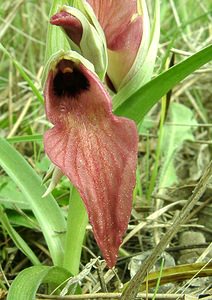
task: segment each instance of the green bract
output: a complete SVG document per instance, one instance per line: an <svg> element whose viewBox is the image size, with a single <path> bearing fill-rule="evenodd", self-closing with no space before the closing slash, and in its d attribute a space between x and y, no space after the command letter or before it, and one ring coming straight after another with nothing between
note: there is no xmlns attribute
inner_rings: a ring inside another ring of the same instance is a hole
<svg viewBox="0 0 212 300"><path fill-rule="evenodd" d="M70 46L74 48L79 51L80 54L91 62L94 66L96 72L100 79L104 79L107 68L107 60L106 42L103 34L102 34L100 26L94 27L85 16L81 11L73 7L67 6L63 6L59 11L64 11L74 16L81 22L82 28L82 36L79 47L76 48L76 45L73 45L73 43L69 38ZM92 20L95 24L99 21L95 20L95 15L93 15Z"/></svg>

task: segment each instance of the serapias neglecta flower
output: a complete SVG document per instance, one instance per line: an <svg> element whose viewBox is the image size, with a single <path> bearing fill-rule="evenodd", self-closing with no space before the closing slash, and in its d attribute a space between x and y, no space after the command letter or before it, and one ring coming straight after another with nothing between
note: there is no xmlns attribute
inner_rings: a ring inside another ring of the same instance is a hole
<svg viewBox="0 0 212 300"><path fill-rule="evenodd" d="M124 0L120 1L114 0L89 0L85 1L79 1L78 7L85 11L87 18L91 28L96 30L97 47L104 48L104 37L103 39L101 29L103 30L106 41L108 63L106 73L107 71L107 81L115 92L119 91L138 71L141 68L145 54L147 50L149 40L148 37L149 29L148 16L144 0ZM63 6L51 19L51 24L62 27L72 42L78 45L83 56L90 60L88 56L84 55L85 51L93 41L87 43L83 43L84 35L87 35L88 29L88 24L85 25L85 21L76 12L75 8L67 6ZM96 64L91 60L94 65ZM105 63L107 63L105 58Z"/></svg>
<svg viewBox="0 0 212 300"><path fill-rule="evenodd" d="M135 184L135 174L137 159L138 134L135 123L127 118L115 116L112 112L111 98L96 74L92 65L80 55L74 51L60 53L53 57L51 61L44 91L46 114L53 127L45 133L44 140L45 151L50 159L70 180L79 192L87 210L90 222L93 228L95 238L109 267L113 267L116 263L118 250L127 227L131 212L132 204L132 195Z"/></svg>

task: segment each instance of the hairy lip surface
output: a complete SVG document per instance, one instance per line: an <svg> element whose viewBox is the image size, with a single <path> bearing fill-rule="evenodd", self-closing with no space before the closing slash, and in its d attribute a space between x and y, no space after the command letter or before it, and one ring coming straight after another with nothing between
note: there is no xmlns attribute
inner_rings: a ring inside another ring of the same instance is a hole
<svg viewBox="0 0 212 300"><path fill-rule="evenodd" d="M118 250L127 227L131 212L132 204L132 195L135 184L135 174L137 159L137 153L138 137L135 122L112 114L112 106L110 97L97 77L82 64L77 65L72 62L61 60L56 69L49 72L44 91L46 112L48 119L54 126L45 133L44 140L45 151L53 163L59 167L75 186L78 190L86 207L95 238L109 267L113 267L116 263ZM66 76L70 79L76 68L80 75L76 87L73 79L71 84ZM57 73L62 83L62 90L54 83Z"/></svg>

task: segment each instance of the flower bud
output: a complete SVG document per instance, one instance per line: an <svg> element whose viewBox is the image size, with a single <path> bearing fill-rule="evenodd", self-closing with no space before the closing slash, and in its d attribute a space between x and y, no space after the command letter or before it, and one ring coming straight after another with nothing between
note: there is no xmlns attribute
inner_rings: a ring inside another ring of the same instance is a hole
<svg viewBox="0 0 212 300"><path fill-rule="evenodd" d="M107 74L115 89L117 92L123 85L126 77L135 63L139 63L140 62L136 59L141 45L143 32L147 28L143 28L143 17L140 5L140 1L134 0L124 0L120 1L114 0L110 1L88 0L87 2L91 5L102 28L105 34L106 38L108 53L108 65Z"/></svg>
<svg viewBox="0 0 212 300"><path fill-rule="evenodd" d="M105 75L107 67L107 58L106 45L105 40L103 35L98 33L97 29L91 24L81 11L73 7L63 6L59 12L52 16L50 21L52 25L61 26L67 35L68 35L72 50L75 50L92 63L95 67L95 71L102 81Z"/></svg>

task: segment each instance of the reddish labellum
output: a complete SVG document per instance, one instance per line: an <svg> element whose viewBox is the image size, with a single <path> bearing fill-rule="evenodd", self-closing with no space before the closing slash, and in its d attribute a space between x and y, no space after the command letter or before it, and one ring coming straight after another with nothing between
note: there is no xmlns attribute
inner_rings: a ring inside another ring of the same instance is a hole
<svg viewBox="0 0 212 300"><path fill-rule="evenodd" d="M53 163L58 166L77 188L85 204L96 240L109 267L113 267L116 263L118 250L127 227L130 216L132 204L132 195L135 182L135 175L137 156L138 137L135 122L112 114L111 99L96 75L90 71L81 63L77 64L68 59L62 59L55 68L49 72L45 87L45 99L46 113L49 120L55 126L46 132L44 139L45 151Z"/></svg>

